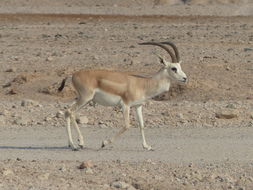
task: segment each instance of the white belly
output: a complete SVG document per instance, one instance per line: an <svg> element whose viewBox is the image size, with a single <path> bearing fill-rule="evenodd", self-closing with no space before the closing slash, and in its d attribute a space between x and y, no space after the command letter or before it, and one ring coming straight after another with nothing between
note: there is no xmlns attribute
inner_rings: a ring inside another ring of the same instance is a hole
<svg viewBox="0 0 253 190"><path fill-rule="evenodd" d="M115 106L120 104L122 99L121 98L120 96L113 95L111 94L98 89L97 89L93 98L93 101L101 105L106 106Z"/></svg>

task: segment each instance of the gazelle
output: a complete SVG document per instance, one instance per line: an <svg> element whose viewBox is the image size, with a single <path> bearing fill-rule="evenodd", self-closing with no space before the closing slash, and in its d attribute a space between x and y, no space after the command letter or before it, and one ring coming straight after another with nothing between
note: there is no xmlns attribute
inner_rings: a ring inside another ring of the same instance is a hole
<svg viewBox="0 0 253 190"><path fill-rule="evenodd" d="M120 106L122 109L125 122L125 126L113 137L102 142L102 148L111 143L128 129L130 125L129 117L130 107L135 107L142 137L142 144L144 149L152 150L152 147L146 143L144 132L144 125L142 113L142 104L147 100L164 92L169 90L170 86L170 80L172 79L186 83L187 79L186 75L182 70L180 65L181 63L177 47L171 42L145 42L138 45L152 45L161 47L168 52L173 62L169 62L159 56L160 61L163 65L161 69L150 77L144 77L137 75L130 74L126 72L120 72L104 70L81 70L72 74L72 83L78 95L78 96L75 102L65 113L67 124L67 129L69 145L73 150L78 150L77 146L74 145L71 132L71 122L73 123L78 133L79 148L84 148L84 140L76 121L75 114L78 110L89 102L92 101L105 106ZM66 81L69 77L66 77L62 82L58 90L62 92ZM174 50L175 54L166 46L166 44L171 46Z"/></svg>

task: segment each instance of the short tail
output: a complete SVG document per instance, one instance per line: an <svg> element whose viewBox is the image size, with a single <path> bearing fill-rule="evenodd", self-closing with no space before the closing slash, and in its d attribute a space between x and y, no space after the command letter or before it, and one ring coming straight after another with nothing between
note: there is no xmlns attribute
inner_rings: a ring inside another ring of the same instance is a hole
<svg viewBox="0 0 253 190"><path fill-rule="evenodd" d="M58 92L60 92L64 89L66 81L68 78L69 77L67 77L63 79L61 85L58 89Z"/></svg>

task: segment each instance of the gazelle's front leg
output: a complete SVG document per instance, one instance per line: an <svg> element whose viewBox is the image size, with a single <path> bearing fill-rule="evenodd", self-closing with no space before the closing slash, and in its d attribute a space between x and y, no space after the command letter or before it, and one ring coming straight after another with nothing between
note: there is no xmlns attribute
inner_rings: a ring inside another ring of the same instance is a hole
<svg viewBox="0 0 253 190"><path fill-rule="evenodd" d="M102 148L106 146L105 145L109 144L114 142L116 138L117 138L121 135L128 129L130 125L129 121L130 107L128 105L124 105L123 108L123 114L125 122L125 126L114 136L108 140L104 140L102 143Z"/></svg>
<svg viewBox="0 0 253 190"><path fill-rule="evenodd" d="M144 125L142 113L142 106L138 106L137 108L136 106L136 114L139 122L140 128L141 133L143 142L143 148L147 149L148 150L152 150L152 147L146 143L146 141L144 131Z"/></svg>

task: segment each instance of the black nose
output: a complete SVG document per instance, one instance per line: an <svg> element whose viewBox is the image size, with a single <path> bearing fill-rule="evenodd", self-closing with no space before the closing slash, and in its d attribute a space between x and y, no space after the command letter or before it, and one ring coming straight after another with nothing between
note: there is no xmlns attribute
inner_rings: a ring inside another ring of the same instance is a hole
<svg viewBox="0 0 253 190"><path fill-rule="evenodd" d="M184 76L183 81L186 82L187 80L186 76L185 78Z"/></svg>

